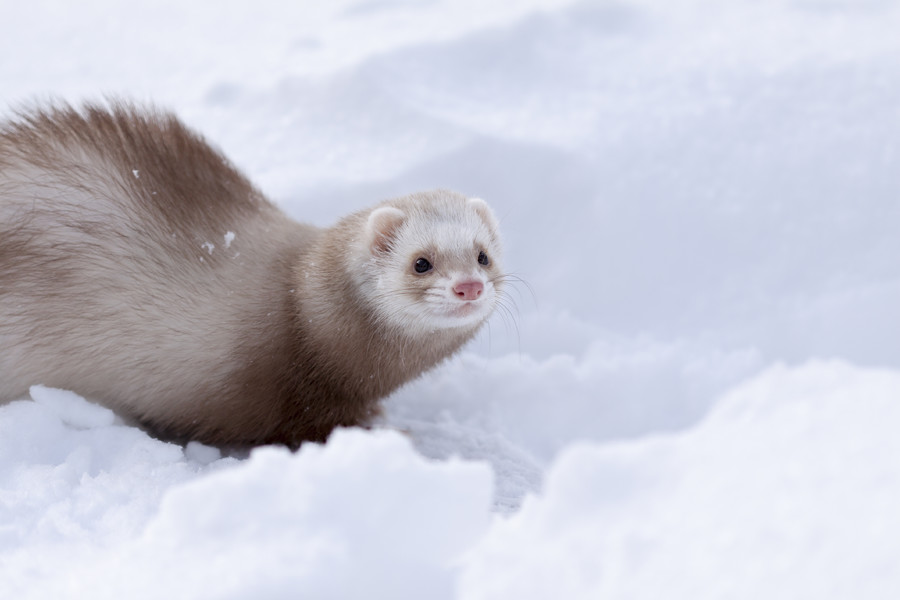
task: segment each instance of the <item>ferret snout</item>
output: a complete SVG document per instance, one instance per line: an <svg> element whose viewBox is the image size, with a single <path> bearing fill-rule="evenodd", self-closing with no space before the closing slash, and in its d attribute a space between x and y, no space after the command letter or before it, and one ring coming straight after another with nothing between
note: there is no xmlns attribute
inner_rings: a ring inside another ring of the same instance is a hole
<svg viewBox="0 0 900 600"><path fill-rule="evenodd" d="M469 280L456 283L453 287L454 294L460 299L466 301L472 301L478 299L482 294L484 287L482 282L475 280Z"/></svg>

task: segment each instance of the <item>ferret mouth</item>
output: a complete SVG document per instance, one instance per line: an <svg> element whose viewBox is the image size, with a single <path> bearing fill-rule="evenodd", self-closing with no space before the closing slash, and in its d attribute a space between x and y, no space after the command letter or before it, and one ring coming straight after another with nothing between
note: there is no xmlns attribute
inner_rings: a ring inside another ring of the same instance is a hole
<svg viewBox="0 0 900 600"><path fill-rule="evenodd" d="M482 312L484 307L483 303L468 301L470 302L460 302L455 306L451 307L448 311L448 316L458 317L463 318L471 316L475 313Z"/></svg>
<svg viewBox="0 0 900 600"><path fill-rule="evenodd" d="M463 302L456 301L444 305L435 311L435 316L445 321L447 326L462 326L469 325L482 320L488 316L489 312L489 303L484 301L471 301Z"/></svg>

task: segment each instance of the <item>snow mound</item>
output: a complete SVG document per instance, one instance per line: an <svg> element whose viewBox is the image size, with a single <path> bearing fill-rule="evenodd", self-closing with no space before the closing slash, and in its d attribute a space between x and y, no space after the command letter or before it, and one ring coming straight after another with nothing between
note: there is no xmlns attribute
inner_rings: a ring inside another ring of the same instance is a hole
<svg viewBox="0 0 900 600"><path fill-rule="evenodd" d="M0 408L0 456L11 458L0 462L0 597L43 598L90 595L95 598L203 597L208 598L347 598L351 597L499 599L588 598L798 598L897 597L900 585L894 561L900 553L900 437L900 371L860 368L841 361L814 361L800 367L772 366L723 395L702 422L678 433L654 434L619 442L570 443L549 465L541 493L529 496L513 516L492 515L492 473L488 464L454 459L435 461L424 458L405 435L389 430L338 430L326 445L305 445L297 454L273 447L257 449L246 460L220 459L206 447L187 450L151 439L137 429L114 424L79 430L38 402L17 402ZM34 443L15 432L25 423Z"/></svg>
<svg viewBox="0 0 900 600"><path fill-rule="evenodd" d="M841 362L813 362L799 368L773 367L728 393L704 422L686 433L616 444L575 444L563 451L546 476L544 497L532 499L512 518L497 521L489 534L468 557L460 594L465 600L513 598L667 598L888 598L900 595L900 575L895 568L900 549L900 462L900 372L857 368Z"/></svg>
<svg viewBox="0 0 900 600"><path fill-rule="evenodd" d="M39 385L30 387L30 396L37 403L50 409L66 424L79 429L88 429L112 425L116 418L114 412L106 408L89 402L71 391L54 389Z"/></svg>
<svg viewBox="0 0 900 600"><path fill-rule="evenodd" d="M309 444L295 454L280 448L260 448L241 464L169 489L140 535L121 543L94 549L90 562L76 558L38 566L47 571L48 578L32 579L27 591L33 597L61 597L72 590L91 591L94 598L157 598L161 597L226 598L360 597L375 590L389 598L450 598L457 557L483 534L488 525L492 475L488 465L450 460L438 463L422 458L403 435L390 431L341 430L334 434L326 446Z"/></svg>

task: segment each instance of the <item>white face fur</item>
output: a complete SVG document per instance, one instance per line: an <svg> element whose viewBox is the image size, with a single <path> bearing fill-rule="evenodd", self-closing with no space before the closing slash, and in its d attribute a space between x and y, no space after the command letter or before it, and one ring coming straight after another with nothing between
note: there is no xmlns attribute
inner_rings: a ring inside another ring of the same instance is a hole
<svg viewBox="0 0 900 600"><path fill-rule="evenodd" d="M437 330L476 327L490 315L496 305L501 277L500 263L502 256L496 220L491 210L483 200L447 194L425 200L400 200L374 209L368 218L365 237L369 256L368 272L374 276L367 291L381 320L411 333L426 334Z"/></svg>

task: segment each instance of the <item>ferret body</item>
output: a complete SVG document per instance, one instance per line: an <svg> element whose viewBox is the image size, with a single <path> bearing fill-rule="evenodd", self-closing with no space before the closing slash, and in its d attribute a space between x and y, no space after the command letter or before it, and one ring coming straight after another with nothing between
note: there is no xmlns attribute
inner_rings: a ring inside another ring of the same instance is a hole
<svg viewBox="0 0 900 600"><path fill-rule="evenodd" d="M307 440L324 440L334 427L365 424L377 413L379 399L456 352L490 315L499 297L501 248L496 220L485 202L446 191L415 194L354 213L327 230L295 222L266 200L225 158L171 115L121 105L53 108L28 112L0 125L0 402L23 397L33 383L65 388L102 403L163 438L235 446L281 443L294 447Z"/></svg>

